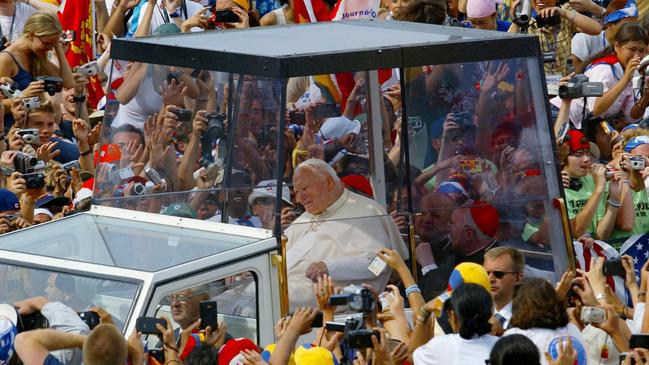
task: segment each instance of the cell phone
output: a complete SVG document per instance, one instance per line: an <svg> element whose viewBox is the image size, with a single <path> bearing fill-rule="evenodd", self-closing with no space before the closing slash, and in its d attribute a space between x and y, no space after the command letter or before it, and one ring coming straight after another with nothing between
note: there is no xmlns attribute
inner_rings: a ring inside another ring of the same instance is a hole
<svg viewBox="0 0 649 365"><path fill-rule="evenodd" d="M624 278L626 275L626 271L623 266L621 259L609 259L604 262L603 269L603 276L618 276Z"/></svg>
<svg viewBox="0 0 649 365"><path fill-rule="evenodd" d="M303 125L306 123L305 112L301 110L293 110L289 112L289 116L290 124L294 124Z"/></svg>
<svg viewBox="0 0 649 365"><path fill-rule="evenodd" d="M632 334L629 343L629 347L632 349L638 348L642 348L649 349L649 334Z"/></svg>
<svg viewBox="0 0 649 365"><path fill-rule="evenodd" d="M82 312L78 313L79 317L83 320L90 329L91 330L95 328L96 326L100 324L100 320L99 316L96 312L90 311L84 311L86 312Z"/></svg>
<svg viewBox="0 0 649 365"><path fill-rule="evenodd" d="M239 23L241 20L239 16L234 12L231 10L227 9L225 10L218 10L214 11L214 19L216 22L229 23Z"/></svg>
<svg viewBox="0 0 649 365"><path fill-rule="evenodd" d="M323 312L318 312L316 316L311 323L311 328L319 328L323 327Z"/></svg>
<svg viewBox="0 0 649 365"><path fill-rule="evenodd" d="M165 363L165 354L163 349L149 349L148 352L149 356L155 358L158 363L163 364Z"/></svg>
<svg viewBox="0 0 649 365"><path fill-rule="evenodd" d="M166 327L166 322L165 320L153 317L139 317L136 321L136 330L144 334L149 334L162 335L162 333L156 328L156 324L160 324L164 327Z"/></svg>
<svg viewBox="0 0 649 365"><path fill-rule="evenodd" d="M149 179L153 184L158 185L162 183L162 180L158 172L154 169L150 167L146 167L145 169L145 173Z"/></svg>
<svg viewBox="0 0 649 365"><path fill-rule="evenodd" d="M325 328L327 331L334 332L344 332L345 330L345 323L342 323L329 321L325 323Z"/></svg>
<svg viewBox="0 0 649 365"><path fill-rule="evenodd" d="M217 313L218 315L217 306L217 301L201 301L200 304L200 316L201 320L200 329L204 329L211 326L212 331L215 331L218 326Z"/></svg>
<svg viewBox="0 0 649 365"><path fill-rule="evenodd" d="M327 103L325 104L321 104L317 105L314 111L315 118L326 118L337 117L341 115L338 105L333 103Z"/></svg>
<svg viewBox="0 0 649 365"><path fill-rule="evenodd" d="M183 122L190 122L191 120L192 115L192 111L188 109L174 108L170 111L178 117L178 121Z"/></svg>

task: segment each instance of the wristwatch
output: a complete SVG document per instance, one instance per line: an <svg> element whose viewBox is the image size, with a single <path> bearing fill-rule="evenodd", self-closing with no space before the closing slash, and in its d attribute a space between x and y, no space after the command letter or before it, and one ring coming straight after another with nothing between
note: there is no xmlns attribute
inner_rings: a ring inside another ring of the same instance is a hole
<svg viewBox="0 0 649 365"><path fill-rule="evenodd" d="M606 298L606 295L602 293L598 294L596 294L595 297L597 300L601 300Z"/></svg>

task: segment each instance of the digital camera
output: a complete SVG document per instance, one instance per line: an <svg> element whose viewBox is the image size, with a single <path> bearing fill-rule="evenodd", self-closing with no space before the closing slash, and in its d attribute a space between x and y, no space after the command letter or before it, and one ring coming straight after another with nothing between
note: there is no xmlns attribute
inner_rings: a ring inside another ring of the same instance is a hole
<svg viewBox="0 0 649 365"><path fill-rule="evenodd" d="M631 169L640 171L644 170L645 166L645 160L643 156L631 156L629 159L629 165Z"/></svg>
<svg viewBox="0 0 649 365"><path fill-rule="evenodd" d="M22 175L25 180L26 184L25 185L27 189L40 189L44 187L45 187L45 176L43 173L37 172L39 173L32 173L24 174Z"/></svg>
<svg viewBox="0 0 649 365"><path fill-rule="evenodd" d="M0 84L0 92L6 97L10 99L14 98L15 97L20 97L22 96L22 92L18 89L18 84L14 82L15 83L5 84Z"/></svg>
<svg viewBox="0 0 649 365"><path fill-rule="evenodd" d="M597 324L605 322L607 317L606 312L603 308L596 307L584 306L581 312L581 319L583 323L595 323Z"/></svg>
<svg viewBox="0 0 649 365"><path fill-rule="evenodd" d="M225 130L224 122L227 118L224 113L209 113L204 116L208 121L206 136L210 141L214 141L222 137L226 131Z"/></svg>
<svg viewBox="0 0 649 365"><path fill-rule="evenodd" d="M63 81L61 78L50 76L40 76L35 79L38 81L44 81L45 83L45 92L46 92L51 96L55 95L57 92L61 92L63 87Z"/></svg>
<svg viewBox="0 0 649 365"><path fill-rule="evenodd" d="M16 132L23 140L26 144L38 144L39 142L39 129L35 129L31 128L33 129L20 129Z"/></svg>
<svg viewBox="0 0 649 365"><path fill-rule="evenodd" d="M99 66L96 61L92 61L83 65L78 68L77 72L87 78L98 75L100 71L100 70Z"/></svg>
<svg viewBox="0 0 649 365"><path fill-rule="evenodd" d="M23 104L25 108L27 111L31 111L40 108L41 104L39 97L29 97L31 98L27 98L23 99Z"/></svg>

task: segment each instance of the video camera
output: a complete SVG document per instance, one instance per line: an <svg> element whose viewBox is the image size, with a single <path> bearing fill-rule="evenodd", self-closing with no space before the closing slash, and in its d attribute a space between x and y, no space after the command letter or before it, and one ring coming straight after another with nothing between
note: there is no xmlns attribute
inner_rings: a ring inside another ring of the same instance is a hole
<svg viewBox="0 0 649 365"><path fill-rule="evenodd" d="M349 285L343 289L342 294L332 295L329 300L329 305L340 306L349 305L350 310L365 313L370 313L375 309L376 305L375 299L370 290L364 287L356 285Z"/></svg>
<svg viewBox="0 0 649 365"><path fill-rule="evenodd" d="M332 322L328 322L324 325L328 331L337 332L343 332L344 336L343 338L349 347L357 349L369 348L373 346L371 339L371 335L375 335L380 342L380 333L381 332L365 328L364 321L354 317L348 317L345 321L345 323Z"/></svg>
<svg viewBox="0 0 649 365"><path fill-rule="evenodd" d="M577 74L572 77L567 85L559 85L559 97L563 99L576 99L586 97L598 97L603 95L603 82L589 82L588 77L582 74Z"/></svg>

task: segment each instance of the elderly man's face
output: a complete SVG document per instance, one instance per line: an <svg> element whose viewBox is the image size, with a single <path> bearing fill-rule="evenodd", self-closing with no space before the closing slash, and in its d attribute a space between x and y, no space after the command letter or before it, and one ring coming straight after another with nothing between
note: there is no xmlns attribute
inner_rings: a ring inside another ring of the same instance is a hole
<svg viewBox="0 0 649 365"><path fill-rule="evenodd" d="M331 203L331 197L334 186L333 179L329 176L316 170L309 166L305 166L298 169L295 173L293 179L293 183L297 201L302 204L307 212L311 214L318 214L324 211Z"/></svg>
<svg viewBox="0 0 649 365"><path fill-rule="evenodd" d="M207 295L203 293L196 293L191 289L187 289L170 295L171 303L170 303L173 320L180 325L183 329L188 327L196 321L200 316L200 311L199 306L200 302L207 299Z"/></svg>

